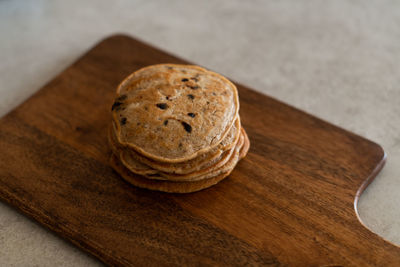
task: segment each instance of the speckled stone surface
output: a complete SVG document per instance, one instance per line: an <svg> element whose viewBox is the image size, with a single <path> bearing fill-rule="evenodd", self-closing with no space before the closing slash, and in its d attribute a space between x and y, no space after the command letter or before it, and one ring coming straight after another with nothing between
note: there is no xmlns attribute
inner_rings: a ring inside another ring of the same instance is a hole
<svg viewBox="0 0 400 267"><path fill-rule="evenodd" d="M381 144L389 155L386 167L361 197L358 207L360 216L365 225L388 240L400 245L400 26L400 2L396 1L232 1L51 1L13 1L1 0L0 8L0 116L4 114L19 104L75 60L96 42L110 34L120 32L129 34L192 61L208 67L240 82ZM0 203L0 266L96 266L100 263L6 205Z"/></svg>

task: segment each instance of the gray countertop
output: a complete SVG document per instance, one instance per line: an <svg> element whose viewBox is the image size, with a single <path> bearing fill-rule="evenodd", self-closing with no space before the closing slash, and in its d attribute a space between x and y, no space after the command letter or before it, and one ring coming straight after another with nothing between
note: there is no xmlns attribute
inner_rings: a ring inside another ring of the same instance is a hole
<svg viewBox="0 0 400 267"><path fill-rule="evenodd" d="M1 0L0 8L0 117L17 106L101 39L116 32L127 33L191 61L208 67L242 83L381 144L389 157L386 166L361 197L358 207L360 218L366 226L389 241L400 244L400 1L238 1L45 1L9 1ZM6 205L0 203L0 266L94 266L100 263Z"/></svg>

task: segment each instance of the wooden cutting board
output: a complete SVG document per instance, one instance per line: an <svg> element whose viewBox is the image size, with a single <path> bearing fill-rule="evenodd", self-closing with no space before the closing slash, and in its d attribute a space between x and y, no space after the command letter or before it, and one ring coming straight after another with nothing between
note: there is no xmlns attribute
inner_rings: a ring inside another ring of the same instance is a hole
<svg viewBox="0 0 400 267"><path fill-rule="evenodd" d="M126 36L116 35L101 42L21 105L0 120L0 196L3 200L106 263L113 265L157 266L162 265L182 266L186 265L235 266L254 265L296 265L315 266L328 265L365 266L370 265L383 266L398 265L400 261L400 248L387 242L364 227L358 219L355 209L358 197L365 187L377 174L384 164L385 154L380 146L363 138L238 84L241 103L240 115L251 140L251 150L228 178L212 188L196 193L183 195L154 192L133 187L122 180L108 165L110 152L106 139L106 130L110 120L110 110L116 86L125 76L143 66L158 63L181 63L185 61Z"/></svg>

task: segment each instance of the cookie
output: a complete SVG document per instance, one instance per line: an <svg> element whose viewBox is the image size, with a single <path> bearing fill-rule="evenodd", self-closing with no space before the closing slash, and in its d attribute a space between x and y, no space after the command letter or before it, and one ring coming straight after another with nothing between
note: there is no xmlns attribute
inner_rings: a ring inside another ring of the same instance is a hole
<svg viewBox="0 0 400 267"><path fill-rule="evenodd" d="M245 136L241 135L236 146L224 152L224 153L219 159L219 160L212 165L194 172L182 175L173 174L161 172L154 173L150 173L150 168L148 173L144 173L146 174L136 172L137 161L131 158L127 157L124 152L119 152L119 158L123 165L130 170L135 173L141 174L145 177L149 179L161 180L178 181L195 181L209 178L220 174L234 167L239 159L239 152L243 146L244 142L244 137Z"/></svg>
<svg viewBox="0 0 400 267"><path fill-rule="evenodd" d="M148 158L141 155L135 151L131 149L127 149L122 146L121 145L121 149L125 149L128 154L124 157L129 157L134 159L152 168L163 172L177 174L186 174L194 172L205 168L214 164L219 160L221 155L226 151L230 149L236 145L238 139L241 132L240 120L241 119L237 118L234 124L231 128L227 135L220 144L208 152L204 153L193 159L186 161L187 162L171 163L159 162ZM111 128L110 134L114 144L118 143L114 132Z"/></svg>
<svg viewBox="0 0 400 267"><path fill-rule="evenodd" d="M113 154L112 155L110 160L110 164L117 173L125 180L129 183L133 185L141 188L165 192L174 193L189 193L199 191L207 188L212 186L216 184L225 178L231 173L234 168L229 169L225 172L218 175L210 178L197 181L186 181L180 182L163 180L158 180L148 179L142 176L133 173L128 169L119 161L118 157ZM240 155L243 155L243 151L241 150L236 153L236 157L239 158Z"/></svg>
<svg viewBox="0 0 400 267"><path fill-rule="evenodd" d="M199 191L203 189L207 188L216 184L222 180L231 173L230 172L224 173L219 175L219 176L204 180L193 182L176 182L155 180L151 180L135 174L131 172L119 162L118 158L113 154L111 158L110 163L114 170L125 180L129 183L133 185L141 188L159 191L173 193L189 193Z"/></svg>
<svg viewBox="0 0 400 267"><path fill-rule="evenodd" d="M125 79L118 87L116 99L112 107L113 120L116 126L116 135L119 143L130 147L145 157L161 162L175 163L187 161L209 151L218 145L225 138L237 117L239 108L238 94L236 88L229 80L218 74L196 66L188 65L162 64L151 66L138 70Z"/></svg>
<svg viewBox="0 0 400 267"><path fill-rule="evenodd" d="M250 146L250 141L246 132L244 128L242 126L241 131L241 132L244 138L244 143L242 148L240 152L240 159L244 158L247 154L249 150Z"/></svg>

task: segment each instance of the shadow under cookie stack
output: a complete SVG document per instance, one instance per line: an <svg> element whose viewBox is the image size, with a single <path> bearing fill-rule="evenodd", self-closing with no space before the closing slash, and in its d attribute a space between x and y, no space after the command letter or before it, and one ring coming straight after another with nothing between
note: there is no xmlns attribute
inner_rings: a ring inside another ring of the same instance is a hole
<svg viewBox="0 0 400 267"><path fill-rule="evenodd" d="M239 102L237 89L230 81L218 74L200 67L191 65L160 64L143 68L130 75L118 86L115 101L112 107L112 124L109 130L109 142L112 150L111 165L125 180L136 186L147 189L175 193L187 193L201 190L216 184L230 174L240 159L246 156L249 149L250 143L245 131L241 126L239 114Z"/></svg>

